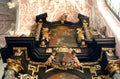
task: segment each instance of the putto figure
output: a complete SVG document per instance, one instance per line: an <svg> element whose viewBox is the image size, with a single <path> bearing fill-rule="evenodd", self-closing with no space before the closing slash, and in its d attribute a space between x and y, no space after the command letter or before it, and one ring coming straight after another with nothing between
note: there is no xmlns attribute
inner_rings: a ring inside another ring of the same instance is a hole
<svg viewBox="0 0 120 79"><path fill-rule="evenodd" d="M64 70L78 68L82 68L82 62L81 64L76 55L76 54L75 50L71 49L68 50L70 51L63 53L59 53L53 52L51 56L50 54L50 56L46 62L45 61L45 65L49 65L55 67L53 68L63 69Z"/></svg>
<svg viewBox="0 0 120 79"><path fill-rule="evenodd" d="M82 65L78 59L74 50L72 52L72 59L74 63L74 66L77 67L82 67Z"/></svg>
<svg viewBox="0 0 120 79"><path fill-rule="evenodd" d="M23 52L19 47L15 53L15 56L21 56Z"/></svg>
<svg viewBox="0 0 120 79"><path fill-rule="evenodd" d="M55 61L56 56L56 52L53 52L50 56L45 63L47 65L49 65L53 63L53 61Z"/></svg>

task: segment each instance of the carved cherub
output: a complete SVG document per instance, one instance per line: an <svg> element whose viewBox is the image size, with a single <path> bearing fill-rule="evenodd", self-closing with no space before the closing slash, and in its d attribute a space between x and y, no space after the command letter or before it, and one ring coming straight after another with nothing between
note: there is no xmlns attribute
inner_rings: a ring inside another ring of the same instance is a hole
<svg viewBox="0 0 120 79"><path fill-rule="evenodd" d="M55 60L56 54L56 52L53 52L50 56L45 63L47 65L53 64L51 63Z"/></svg>
<svg viewBox="0 0 120 79"><path fill-rule="evenodd" d="M81 64L77 57L75 51L73 49L72 54L72 59L74 63L74 66L78 67L82 67L83 66L82 63Z"/></svg>
<svg viewBox="0 0 120 79"><path fill-rule="evenodd" d="M114 56L113 50L112 49L108 49L106 52L107 55L110 56Z"/></svg>
<svg viewBox="0 0 120 79"><path fill-rule="evenodd" d="M87 47L87 45L84 39L83 41L82 39L80 47L83 48Z"/></svg>
<svg viewBox="0 0 120 79"><path fill-rule="evenodd" d="M20 56L23 52L19 47L15 53L15 56Z"/></svg>

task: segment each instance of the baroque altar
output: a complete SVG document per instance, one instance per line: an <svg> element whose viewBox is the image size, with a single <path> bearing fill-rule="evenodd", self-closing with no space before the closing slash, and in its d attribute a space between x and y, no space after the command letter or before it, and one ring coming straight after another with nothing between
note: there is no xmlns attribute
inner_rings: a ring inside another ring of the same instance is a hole
<svg viewBox="0 0 120 79"><path fill-rule="evenodd" d="M22 62L21 63L17 63L12 61L11 66L13 63L16 64L23 64L21 65L22 67L20 68L14 67L13 72L14 70L16 74L17 73L17 77L21 78L25 78L29 77L29 79L45 79L57 73L62 73L62 72L74 74L83 79L88 79L86 78L93 79L98 79L98 77L102 77L109 76L105 74L107 74L112 73L117 70L119 70L119 66L117 69L114 69L111 63L107 63L111 60L115 60L119 61L116 55L115 54L115 38L113 37L106 37L105 33L100 31L96 30L89 26L89 17L85 16L81 14L78 14L78 19L80 20L76 23L73 23L65 20L67 16L65 13L61 18L61 20L54 22L49 22L46 20L47 16L47 13L45 13L40 15L36 16L36 24L32 26L30 35L31 36L27 37L24 35L19 36L21 37L6 37L6 39L7 47L6 47L2 49L2 53L3 61L9 63L8 59L9 60L20 59L18 60ZM20 54L17 55L19 56L14 56L16 51L22 51L23 54L24 52L24 57ZM114 71L111 71L105 69L108 68L113 68ZM9 69L11 70L10 66L7 66L8 71ZM19 70L16 72L14 69L15 69ZM22 50L17 50L20 49Z"/></svg>

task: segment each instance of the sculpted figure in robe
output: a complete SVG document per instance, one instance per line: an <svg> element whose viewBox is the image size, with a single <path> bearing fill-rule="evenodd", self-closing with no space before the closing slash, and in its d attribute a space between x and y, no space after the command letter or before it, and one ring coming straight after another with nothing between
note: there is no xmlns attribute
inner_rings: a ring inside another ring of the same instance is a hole
<svg viewBox="0 0 120 79"><path fill-rule="evenodd" d="M85 39L84 34L84 30L83 32L82 28L77 28L77 39L78 43L82 43L80 42Z"/></svg>

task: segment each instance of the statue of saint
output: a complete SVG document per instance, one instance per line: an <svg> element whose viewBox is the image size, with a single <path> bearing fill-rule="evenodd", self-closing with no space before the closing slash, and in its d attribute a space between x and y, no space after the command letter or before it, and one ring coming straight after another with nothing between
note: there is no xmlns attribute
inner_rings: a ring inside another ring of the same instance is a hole
<svg viewBox="0 0 120 79"><path fill-rule="evenodd" d="M78 43L82 43L80 42L85 39L84 34L84 30L83 32L82 28L78 28L76 29L77 31L77 39Z"/></svg>
<svg viewBox="0 0 120 79"><path fill-rule="evenodd" d="M87 40L91 40L91 36L88 28L88 22L85 20L83 20L83 27L85 34L85 36Z"/></svg>

